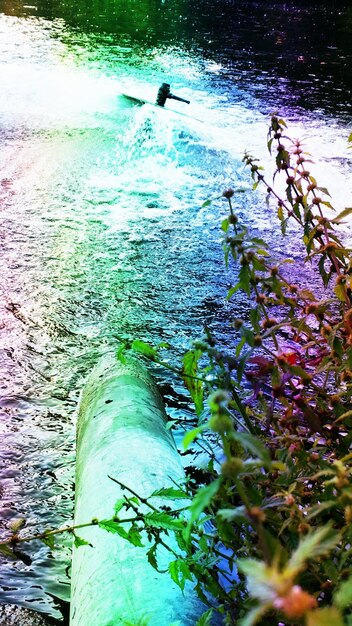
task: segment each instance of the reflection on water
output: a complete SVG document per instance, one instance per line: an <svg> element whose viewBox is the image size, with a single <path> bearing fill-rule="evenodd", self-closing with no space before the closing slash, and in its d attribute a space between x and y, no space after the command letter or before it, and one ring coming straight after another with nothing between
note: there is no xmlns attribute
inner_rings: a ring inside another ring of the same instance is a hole
<svg viewBox="0 0 352 626"><path fill-rule="evenodd" d="M346 145L351 77L344 68L349 62L347 9L332 10L320 5L280 5L251 2L212 3L212 13L205 2L198 9L186 1L112 2L37 2L32 5L0 1L0 104L1 300L0 304L1 440L0 469L2 534L13 517L26 517L28 531L64 523L72 517L74 446L74 411L84 378L103 351L116 344L114 336L157 342L166 339L182 349L207 323L223 343L227 340L230 305L221 304L225 289L217 223L225 207L219 201L202 207L205 199L216 197L231 183L246 180L240 160L245 147L264 157L266 114L274 102L286 111L297 135L309 134L328 185L336 194L337 205L342 208L352 187L342 189L351 165ZM33 564L2 562L0 569L0 600L17 603L58 615L50 596L68 597L67 548L52 554L48 547L28 547ZM236 202L239 214L255 231L269 233L279 255L281 243L274 217L250 191ZM176 94L191 100L190 106L169 102L174 113L150 107L123 107L119 93L126 92L154 101L158 85L168 77ZM173 398L180 398L177 381L168 377L161 380ZM292 255L300 255L294 236L286 244ZM325 37L307 29L313 18ZM247 302L235 304L245 311ZM319 106L319 114L307 112ZM307 108L302 124L302 106Z"/></svg>

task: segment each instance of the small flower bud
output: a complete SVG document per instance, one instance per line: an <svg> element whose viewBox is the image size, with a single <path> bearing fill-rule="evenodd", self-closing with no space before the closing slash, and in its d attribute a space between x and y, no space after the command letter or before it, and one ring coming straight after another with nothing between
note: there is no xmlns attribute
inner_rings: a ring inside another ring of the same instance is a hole
<svg viewBox="0 0 352 626"><path fill-rule="evenodd" d="M306 315L315 314L317 311L319 305L318 304L318 303L313 302L311 303L305 307L305 311Z"/></svg>
<svg viewBox="0 0 352 626"><path fill-rule="evenodd" d="M231 417L227 415L219 414L215 414L210 417L209 423L209 428L215 432L220 434L224 434L233 430L233 425Z"/></svg>
<svg viewBox="0 0 352 626"><path fill-rule="evenodd" d="M247 512L250 518L255 521L263 523L266 519L266 515L264 511L259 507L255 506L256 507L251 507Z"/></svg>
<svg viewBox="0 0 352 626"><path fill-rule="evenodd" d="M342 275L339 275L336 279L336 283L337 285L340 284L346 284L346 276Z"/></svg>
<svg viewBox="0 0 352 626"><path fill-rule="evenodd" d="M222 475L226 477L231 479L235 477L243 470L244 466L243 460L237 457L232 457L223 463L221 467L221 471Z"/></svg>
<svg viewBox="0 0 352 626"><path fill-rule="evenodd" d="M311 528L311 527L308 523L304 522L303 522L299 524L298 528L298 532L301 534L307 534Z"/></svg>
<svg viewBox="0 0 352 626"><path fill-rule="evenodd" d="M269 319L264 319L261 324L263 329L266 330L278 324L277 320L273 318L267 318Z"/></svg>
<svg viewBox="0 0 352 626"><path fill-rule="evenodd" d="M262 294L258 294L258 296L256 296L256 302L259 304L263 304L265 303L267 299L265 295L265 294L260 293Z"/></svg>
<svg viewBox="0 0 352 626"><path fill-rule="evenodd" d="M312 191L317 187L316 183L311 183L307 186L307 191L310 192L308 191Z"/></svg>
<svg viewBox="0 0 352 626"><path fill-rule="evenodd" d="M295 620L304 616L305 614L318 606L316 598L306 592L298 585L294 585L286 595L276 598L273 603L274 607L282 612L289 620Z"/></svg>

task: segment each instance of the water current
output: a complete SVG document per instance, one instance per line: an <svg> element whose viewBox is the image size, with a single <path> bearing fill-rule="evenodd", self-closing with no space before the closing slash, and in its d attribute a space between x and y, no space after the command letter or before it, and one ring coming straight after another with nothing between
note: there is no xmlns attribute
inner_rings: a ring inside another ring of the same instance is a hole
<svg viewBox="0 0 352 626"><path fill-rule="evenodd" d="M0 0L0 233L1 239L0 364L1 382L0 521L3 537L12 518L24 517L29 531L65 523L72 518L76 404L85 377L102 353L116 344L116 336L155 342L168 341L182 349L208 325L223 343L227 341L232 310L223 302L227 287L219 241L219 220L226 210L222 200L203 207L204 200L218 196L231 184L247 190L235 204L242 219L272 243L274 250L298 257L302 254L293 234L283 244L273 210L267 208L260 195L254 194L240 160L246 148L266 162L266 124L273 107L288 119L292 135L305 138L315 156L319 176L330 189L337 209L352 205L351 154L346 147L352 119L352 10L343 4L222 1L196 3L183 0L103 1L82 2L35 0L32 4ZM60 617L55 598L69 599L68 546L53 552L39 543L28 548L32 563L2 561L0 565L0 601L15 603ZM132 108L120 94L127 93L153 102L162 81L170 82L174 93L191 101L190 106L170 101L167 112L149 105ZM190 410L176 379L155 371L169 404L169 417L186 416ZM247 309L247 302L236 301L236 315ZM350 237L350 224L345 224L346 237Z"/></svg>

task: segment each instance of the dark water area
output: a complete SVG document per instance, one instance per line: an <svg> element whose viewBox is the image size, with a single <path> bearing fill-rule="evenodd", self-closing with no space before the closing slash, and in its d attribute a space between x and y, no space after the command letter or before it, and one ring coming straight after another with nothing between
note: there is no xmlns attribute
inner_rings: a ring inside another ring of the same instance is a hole
<svg viewBox="0 0 352 626"><path fill-rule="evenodd" d="M248 301L225 302L228 277L224 277L222 252L219 243L219 222L226 209L222 200L204 206L205 199L218 197L228 185L242 187L235 206L239 216L255 233L268 239L278 257L285 252L298 261L303 255L295 233L290 233L283 246L275 212L254 192L240 160L246 147L265 161L267 116L275 108L288 118L292 134L305 137L317 158L319 174L332 193L339 210L352 204L352 159L346 145L352 122L352 8L348 2L197 2L193 0L59 1L12 2L0 0L0 264L0 440L1 534L6 537L11 519L25 517L28 531L64 524L72 519L74 486L75 410L83 381L102 353L116 346L116 335L126 340L169 341L182 352L207 324L223 345L231 342L230 318L248 312ZM69 600L69 541L54 552L39 544L28 548L33 564L0 562L0 601L21 605L61 617L53 597ZM129 93L154 101L159 84L167 79L175 93L191 101L191 105L169 104L170 112L147 106L126 108L119 93ZM191 417L189 402L175 377L155 370L172 418ZM351 224L345 224L346 237L351 237Z"/></svg>

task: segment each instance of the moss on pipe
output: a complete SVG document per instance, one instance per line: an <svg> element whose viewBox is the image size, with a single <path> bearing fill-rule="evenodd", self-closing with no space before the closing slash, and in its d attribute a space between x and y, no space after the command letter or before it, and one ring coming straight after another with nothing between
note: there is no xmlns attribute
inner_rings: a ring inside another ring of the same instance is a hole
<svg viewBox="0 0 352 626"><path fill-rule="evenodd" d="M174 441L166 426L167 417L156 386L146 370L134 359L122 364L117 361L115 355L109 354L104 357L90 375L82 394L78 412L75 523L80 524L92 518L107 519L112 517L115 502L122 496L122 491L108 476L113 476L143 497L149 496L154 490L173 485L173 481L183 480L184 473ZM73 548L71 613L70 626L121 626L128 623L137 624L146 619L149 626L166 626L179 621L180 626L193 626L203 609L191 587L187 586L184 593L173 583L168 575L158 573L147 561L146 552L149 546L142 548L136 547L119 537L94 526L80 531L80 536L93 545ZM174 558L165 550L158 559L160 569L167 569L168 562Z"/></svg>

